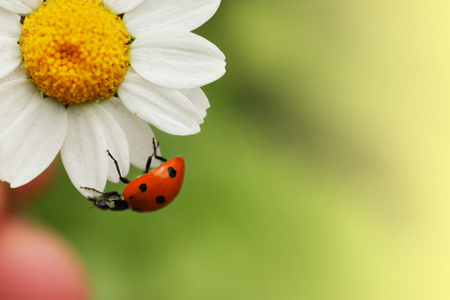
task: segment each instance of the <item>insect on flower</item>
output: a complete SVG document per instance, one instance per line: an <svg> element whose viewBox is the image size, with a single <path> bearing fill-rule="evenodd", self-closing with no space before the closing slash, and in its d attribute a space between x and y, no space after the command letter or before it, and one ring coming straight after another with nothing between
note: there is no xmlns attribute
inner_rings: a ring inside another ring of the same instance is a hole
<svg viewBox="0 0 450 300"><path fill-rule="evenodd" d="M172 202L178 194L181 188L184 176L185 166L183 157L177 157L167 160L157 155L157 145L153 138L153 154L148 158L144 174L131 181L126 178L122 177L118 163L107 149L107 153L113 161L115 165L121 181L127 184L121 194L116 191L101 192L93 188L83 187L81 188L97 192L101 196L97 197L88 197L88 200L94 203L94 207L104 210L120 211L128 208L137 212L150 212L158 210L166 206ZM149 172L150 165L153 159L158 159L164 163Z"/></svg>

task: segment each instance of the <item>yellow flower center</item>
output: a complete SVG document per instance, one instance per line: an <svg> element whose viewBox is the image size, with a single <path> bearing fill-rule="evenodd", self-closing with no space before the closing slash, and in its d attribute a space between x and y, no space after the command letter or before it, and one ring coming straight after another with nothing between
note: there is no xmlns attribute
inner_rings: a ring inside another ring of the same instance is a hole
<svg viewBox="0 0 450 300"><path fill-rule="evenodd" d="M115 94L116 88L123 78L129 63L126 54L130 37L126 31L119 17L111 14L102 6L98 0L53 0L43 3L38 10L24 19L20 44L24 59L24 67L32 81L37 85L38 89L46 95L54 97L64 104L101 100Z"/></svg>

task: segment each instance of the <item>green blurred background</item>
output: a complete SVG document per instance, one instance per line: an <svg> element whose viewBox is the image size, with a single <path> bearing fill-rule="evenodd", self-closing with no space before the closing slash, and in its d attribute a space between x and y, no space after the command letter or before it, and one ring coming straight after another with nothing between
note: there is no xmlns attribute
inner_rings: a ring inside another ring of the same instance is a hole
<svg viewBox="0 0 450 300"><path fill-rule="evenodd" d="M450 153L449 132L450 2L437 0L389 1L224 0L216 15L196 32L215 43L227 56L227 73L222 79L204 88L212 104L200 134L187 137L170 136L155 130L165 157L184 155L187 166L184 186L176 201L164 210L149 214L104 212L96 209L86 210L89 204L74 188L61 166L53 188L29 208L28 214L65 236L79 253L90 276L95 300L148 299L450 299L450 203L449 199ZM128 177L137 176L142 170L133 169ZM111 185L107 188L121 190L123 185Z"/></svg>

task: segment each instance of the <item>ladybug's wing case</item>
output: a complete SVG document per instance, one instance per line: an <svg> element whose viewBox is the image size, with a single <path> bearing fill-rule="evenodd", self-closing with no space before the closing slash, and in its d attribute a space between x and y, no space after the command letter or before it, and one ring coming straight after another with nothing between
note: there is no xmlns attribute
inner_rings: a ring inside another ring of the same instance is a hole
<svg viewBox="0 0 450 300"><path fill-rule="evenodd" d="M123 191L123 195L130 208L136 211L149 212L157 210L167 205L172 202L179 192L181 188L184 176L184 169L185 171L184 160L182 157L176 157L166 162L148 173L137 178L128 184Z"/></svg>

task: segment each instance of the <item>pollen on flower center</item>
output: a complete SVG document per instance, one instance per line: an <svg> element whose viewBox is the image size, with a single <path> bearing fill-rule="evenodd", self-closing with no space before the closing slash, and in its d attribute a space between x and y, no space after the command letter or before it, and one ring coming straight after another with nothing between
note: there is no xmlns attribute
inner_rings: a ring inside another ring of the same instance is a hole
<svg viewBox="0 0 450 300"><path fill-rule="evenodd" d="M24 19L20 44L24 59L24 67L27 71L27 74L37 86L39 90L45 94L56 98L64 104L77 103L100 100L115 94L116 88L123 78L128 65L127 50L130 37L124 27L120 18L109 13L98 0L51 0L43 3L37 11Z"/></svg>

